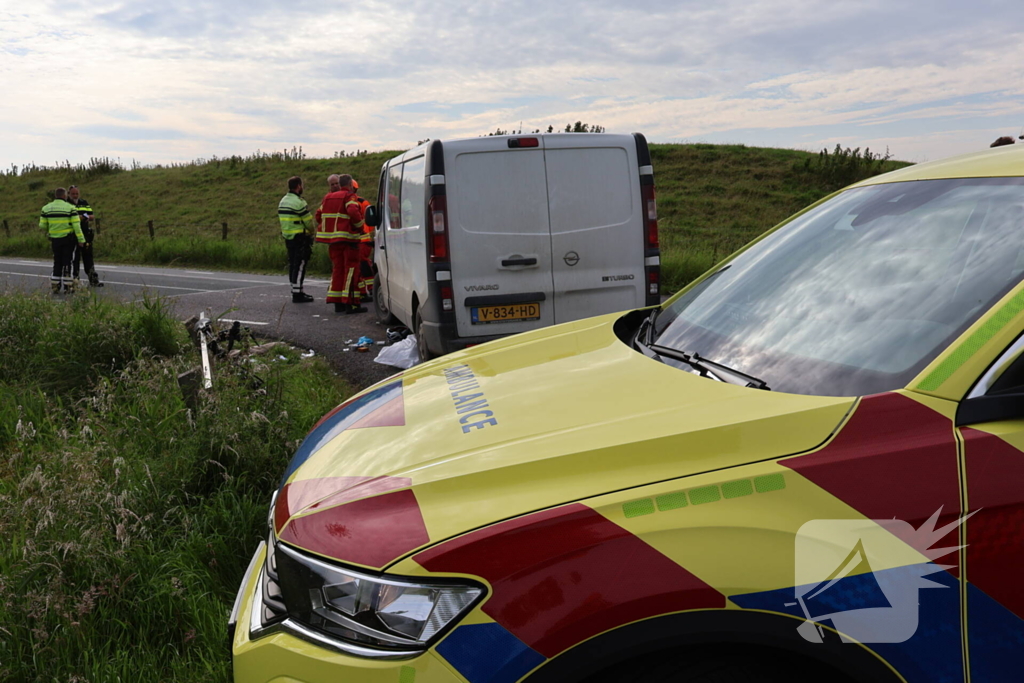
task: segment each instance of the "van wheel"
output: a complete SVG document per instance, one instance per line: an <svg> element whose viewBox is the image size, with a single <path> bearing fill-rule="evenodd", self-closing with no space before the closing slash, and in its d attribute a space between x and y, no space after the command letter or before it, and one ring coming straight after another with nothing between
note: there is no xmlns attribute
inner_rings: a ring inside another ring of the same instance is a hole
<svg viewBox="0 0 1024 683"><path fill-rule="evenodd" d="M391 325L397 323L398 319L390 312L386 298L381 287L380 274L376 274L374 279L373 288L374 308L377 319L381 324Z"/></svg>
<svg viewBox="0 0 1024 683"><path fill-rule="evenodd" d="M419 355L421 362L425 362L436 357L430 350L427 345L425 336L423 333L424 325L419 311L417 311L414 320L414 327Z"/></svg>

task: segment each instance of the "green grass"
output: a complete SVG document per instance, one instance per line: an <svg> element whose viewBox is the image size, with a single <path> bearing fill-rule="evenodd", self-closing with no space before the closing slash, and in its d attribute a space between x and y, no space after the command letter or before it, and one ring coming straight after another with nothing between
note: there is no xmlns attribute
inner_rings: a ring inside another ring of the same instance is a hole
<svg viewBox="0 0 1024 683"><path fill-rule="evenodd" d="M97 261L193 266L286 274L286 257L276 217L276 207L290 175L301 175L306 181L305 197L314 208L326 191L326 176L337 171L351 173L362 183L361 194L374 202L381 164L399 152L391 151L331 159L308 159L296 154L257 155L176 166L119 171L101 162L85 168L36 169L17 175L0 175L0 220L7 219L11 237L0 231L0 255L48 257L50 248L36 225L39 210L54 187L78 183L101 219L101 233L95 244ZM850 181L907 165L848 150L823 155L791 150L746 147L742 145L654 144L651 148L657 188L664 291L673 292L757 236L800 209L835 190L836 178ZM309 272L322 275L331 272L325 249L316 249ZM228 222L228 240L221 240L221 222ZM155 239L151 241L146 222L153 220Z"/></svg>
<svg viewBox="0 0 1024 683"><path fill-rule="evenodd" d="M16 294L0 295L0 539L0 680L17 682L82 681L229 681L226 619L244 569L264 531L269 496L295 448L315 420L350 393L321 361L301 360L295 352L285 351L286 361L264 361L253 369L266 383L256 389L249 374L225 362L217 367L214 392L202 393L192 410L183 400L175 377L198 363L198 354L158 300L126 308L83 295L67 302Z"/></svg>

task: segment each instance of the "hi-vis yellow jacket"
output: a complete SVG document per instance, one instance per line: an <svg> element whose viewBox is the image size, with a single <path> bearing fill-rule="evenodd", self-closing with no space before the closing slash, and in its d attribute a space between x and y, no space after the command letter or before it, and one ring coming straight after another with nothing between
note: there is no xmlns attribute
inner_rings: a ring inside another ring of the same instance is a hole
<svg viewBox="0 0 1024 683"><path fill-rule="evenodd" d="M307 202L294 192L289 192L279 201L278 213L283 238L291 240L296 235L305 232L313 237L314 231L313 217L309 212Z"/></svg>
<svg viewBox="0 0 1024 683"><path fill-rule="evenodd" d="M77 208L72 204L62 199L56 199L42 207L38 226L48 231L48 236L53 239L62 238L74 232L80 245L86 241L80 225L80 221Z"/></svg>

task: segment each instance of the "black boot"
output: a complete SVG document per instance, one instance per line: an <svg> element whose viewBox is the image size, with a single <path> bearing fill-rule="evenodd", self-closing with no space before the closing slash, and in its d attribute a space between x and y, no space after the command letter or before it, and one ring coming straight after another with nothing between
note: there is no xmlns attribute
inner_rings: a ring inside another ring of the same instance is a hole
<svg viewBox="0 0 1024 683"><path fill-rule="evenodd" d="M348 313L348 306L347 304L335 302L334 305L334 309L336 313Z"/></svg>
<svg viewBox="0 0 1024 683"><path fill-rule="evenodd" d="M306 303L314 301L314 297L306 293L302 292L296 292L292 294L292 303Z"/></svg>
<svg viewBox="0 0 1024 683"><path fill-rule="evenodd" d="M104 283L100 282L98 275L95 271L88 273L88 282L90 287L103 287Z"/></svg>

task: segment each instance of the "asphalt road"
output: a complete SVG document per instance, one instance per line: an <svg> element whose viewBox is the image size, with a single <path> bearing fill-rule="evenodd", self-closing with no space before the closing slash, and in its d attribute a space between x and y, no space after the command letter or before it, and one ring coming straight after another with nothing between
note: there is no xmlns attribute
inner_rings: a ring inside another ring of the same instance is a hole
<svg viewBox="0 0 1024 683"><path fill-rule="evenodd" d="M167 301L176 317L183 321L206 310L211 318L227 322L239 320L259 337L283 340L324 357L337 372L357 388L364 388L395 373L400 369L372 362L383 346L374 344L368 352L347 351L347 342L366 335L376 341L384 341L386 328L377 322L370 305L367 313L350 315L338 314L325 301L328 280L306 279L305 290L317 299L312 303L292 304L287 277L145 266L109 265L98 263L96 267L104 287L87 290L105 299L130 302L157 295ZM0 291L49 292L49 278L52 261L17 258L0 258Z"/></svg>

